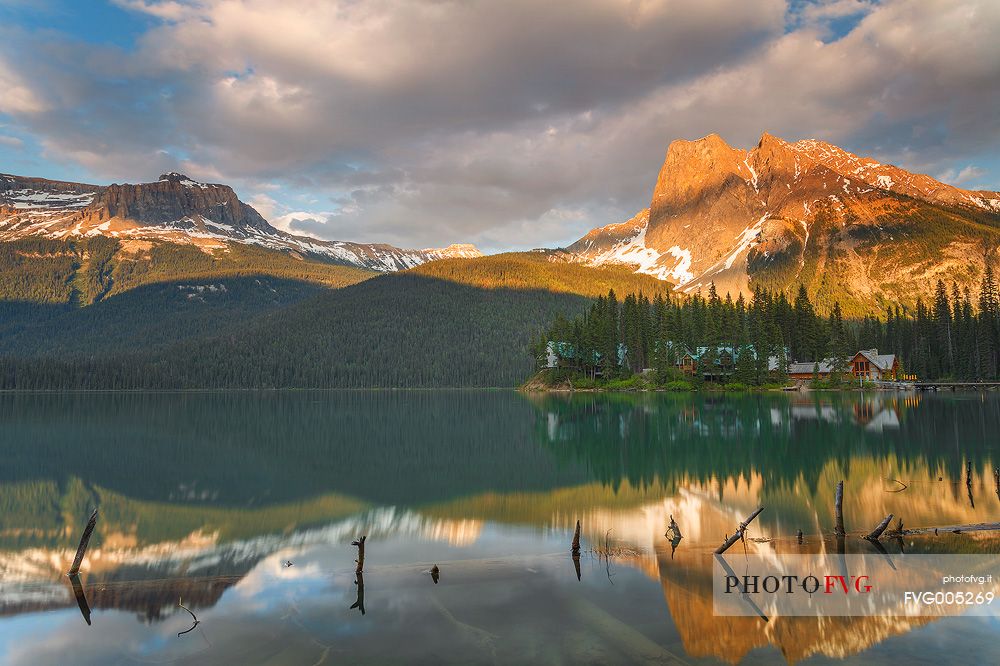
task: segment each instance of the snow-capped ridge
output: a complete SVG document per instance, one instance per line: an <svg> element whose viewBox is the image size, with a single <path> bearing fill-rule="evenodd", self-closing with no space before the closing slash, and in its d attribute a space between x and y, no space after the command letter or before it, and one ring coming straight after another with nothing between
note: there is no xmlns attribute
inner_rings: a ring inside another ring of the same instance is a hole
<svg viewBox="0 0 1000 666"><path fill-rule="evenodd" d="M763 131L756 146L747 151L730 146L714 132L696 140L677 140L670 143L647 209L626 222L616 222L592 230L567 248L574 260L594 266L612 263L629 265L636 271L674 282L677 289L690 293L715 282L720 293L750 293L751 275L767 266L785 266L782 279L801 279L803 270L823 271L839 263L851 262L854 277L873 253L863 247L893 240L880 232L886 219L906 220L918 208L953 217L1000 213L1000 193L964 190L868 157L858 156L823 140L805 139L793 143ZM928 257L924 266L948 265L950 257ZM860 283L864 289L878 288L877 281L865 276ZM807 266L807 252L827 252ZM963 244L945 248L951 254L965 253ZM827 227L822 230L813 229L818 219Z"/></svg>
<svg viewBox="0 0 1000 666"><path fill-rule="evenodd" d="M481 257L478 248L469 244L454 244L443 248L401 249L387 244L321 240L292 234L273 227L254 208L239 200L232 188L225 185L200 183L181 173L169 171L152 183L95 186L0 174L0 241L31 237L67 240L77 237L107 236L120 239L153 241L195 246L209 253L224 249L234 242L292 254L298 258L309 257L381 272L405 270L436 259Z"/></svg>

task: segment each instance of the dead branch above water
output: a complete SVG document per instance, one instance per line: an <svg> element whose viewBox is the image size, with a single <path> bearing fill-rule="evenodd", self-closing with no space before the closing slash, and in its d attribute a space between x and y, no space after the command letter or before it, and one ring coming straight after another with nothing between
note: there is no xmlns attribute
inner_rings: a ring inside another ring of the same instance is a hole
<svg viewBox="0 0 1000 666"><path fill-rule="evenodd" d="M761 506L737 526L737 530L734 534L726 539L715 552L715 554L722 554L738 541L742 539L747 528L752 521L765 509Z"/></svg>
<svg viewBox="0 0 1000 666"><path fill-rule="evenodd" d="M360 539L353 541L351 545L358 547L358 557L356 561L357 565L356 569L356 573L359 574L363 572L365 552L365 546L366 536L362 536Z"/></svg>
<svg viewBox="0 0 1000 666"><path fill-rule="evenodd" d="M98 513L98 509L95 508L88 521L80 541L76 555L68 574L71 577L78 575L84 557L96 525Z"/></svg>
<svg viewBox="0 0 1000 666"><path fill-rule="evenodd" d="M846 534L843 516L843 496L844 482L842 480L837 483L835 494L835 532L838 537L844 537Z"/></svg>
<svg viewBox="0 0 1000 666"><path fill-rule="evenodd" d="M870 541L878 541L881 536L893 518L893 514L890 513L878 524L872 532L871 532L863 537Z"/></svg>

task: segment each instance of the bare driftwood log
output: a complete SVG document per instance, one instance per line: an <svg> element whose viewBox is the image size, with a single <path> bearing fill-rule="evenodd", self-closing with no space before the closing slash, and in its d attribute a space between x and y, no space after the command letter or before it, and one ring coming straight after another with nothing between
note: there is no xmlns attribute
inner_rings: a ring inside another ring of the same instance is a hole
<svg viewBox="0 0 1000 666"><path fill-rule="evenodd" d="M91 611L83 589L82 585L78 576L72 576L70 579L73 591L80 610L88 626L92 625L91 618Z"/></svg>
<svg viewBox="0 0 1000 666"><path fill-rule="evenodd" d="M613 586L612 576L610 570L610 554L611 554L609 541L611 529L608 529L606 533L605 547L606 573L609 581Z"/></svg>
<svg viewBox="0 0 1000 666"><path fill-rule="evenodd" d="M1000 522L983 523L959 525L913 528L905 530L902 534L909 535L917 535L933 533L937 536L939 531L949 533L961 533L983 531L996 531L1000 530Z"/></svg>
<svg viewBox="0 0 1000 666"><path fill-rule="evenodd" d="M364 595L364 587L363 572L359 569L356 573L356 579L355 584L357 587L357 598L355 603L349 609L356 609L360 610L361 614L365 616Z"/></svg>
<svg viewBox="0 0 1000 666"><path fill-rule="evenodd" d="M967 493L971 508L975 508L973 493L972 488L972 462L967 460L966 469L966 479Z"/></svg>
<svg viewBox="0 0 1000 666"><path fill-rule="evenodd" d="M740 581L739 577L724 558L717 556L721 553L716 552L716 559L726 573L737 581L736 586L739 592L742 600L765 622L769 622L769 618L760 608L747 593Z"/></svg>
<svg viewBox="0 0 1000 666"><path fill-rule="evenodd" d="M886 492L896 493L904 491L908 488L908 485L902 482L897 479L891 478L887 478L886 480L891 483L897 484L899 487L891 489L885 489L885 493Z"/></svg>
<svg viewBox="0 0 1000 666"><path fill-rule="evenodd" d="M870 541L877 541L881 536L893 518L893 514L890 513L878 524L872 532L864 536L864 538Z"/></svg>
<svg viewBox="0 0 1000 666"><path fill-rule="evenodd" d="M897 568L885 548L879 540L871 540L870 542L877 552L881 554L886 561L890 568L896 572Z"/></svg>
<svg viewBox="0 0 1000 666"><path fill-rule="evenodd" d="M362 536L359 540L353 541L351 545L358 547L358 554L356 572L359 574L363 572L365 551L365 546L366 536Z"/></svg>
<svg viewBox="0 0 1000 666"><path fill-rule="evenodd" d="M76 555L68 574L71 577L78 575L79 571L81 565L90 540L96 526L98 511L96 508L91 515L81 538Z"/></svg>
<svg viewBox="0 0 1000 666"><path fill-rule="evenodd" d="M721 554L730 548L733 544L742 539L745 532L749 524L764 510L763 505L749 516L737 527L737 531L731 536L726 539L715 552L715 554Z"/></svg>
<svg viewBox="0 0 1000 666"><path fill-rule="evenodd" d="M846 535L843 516L843 490L844 482L842 480L837 483L835 494L835 533L838 537L842 537Z"/></svg>
<svg viewBox="0 0 1000 666"><path fill-rule="evenodd" d="M580 542L581 524L580 520L577 520L571 547L571 554L578 581L581 580L580 552Z"/></svg>
<svg viewBox="0 0 1000 666"><path fill-rule="evenodd" d="M182 599L179 599L178 606L188 612L192 617L193 622L192 626L188 629L184 631L178 633L178 637L191 632L200 624L200 622L194 613L188 608L181 603Z"/></svg>

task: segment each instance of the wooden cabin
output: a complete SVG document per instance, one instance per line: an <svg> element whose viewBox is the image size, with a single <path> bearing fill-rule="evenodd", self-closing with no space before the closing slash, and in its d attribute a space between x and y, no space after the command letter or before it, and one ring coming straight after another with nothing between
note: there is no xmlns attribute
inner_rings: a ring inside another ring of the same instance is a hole
<svg viewBox="0 0 1000 666"><path fill-rule="evenodd" d="M890 381L896 381L899 370L898 358L893 354L879 354L877 349L859 351L850 361L850 372L855 379Z"/></svg>
<svg viewBox="0 0 1000 666"><path fill-rule="evenodd" d="M675 363L676 367L685 375L693 376L696 372L697 368L697 360L691 352L685 351L677 360Z"/></svg>

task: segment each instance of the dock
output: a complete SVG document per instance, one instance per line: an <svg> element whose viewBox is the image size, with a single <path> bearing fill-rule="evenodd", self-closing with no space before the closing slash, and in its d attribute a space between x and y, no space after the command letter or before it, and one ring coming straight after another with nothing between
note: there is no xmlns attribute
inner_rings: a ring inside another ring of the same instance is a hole
<svg viewBox="0 0 1000 666"><path fill-rule="evenodd" d="M908 383L913 389L923 391L936 391L949 390L953 391L964 390L974 390L983 391L1000 389L1000 381L984 381L980 382L968 381L917 381Z"/></svg>

